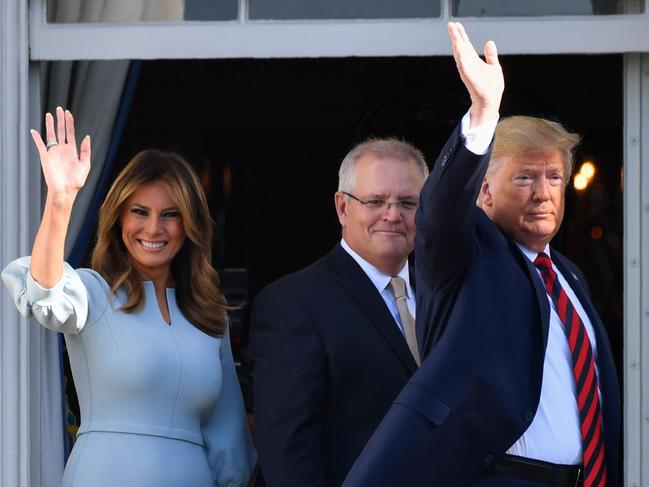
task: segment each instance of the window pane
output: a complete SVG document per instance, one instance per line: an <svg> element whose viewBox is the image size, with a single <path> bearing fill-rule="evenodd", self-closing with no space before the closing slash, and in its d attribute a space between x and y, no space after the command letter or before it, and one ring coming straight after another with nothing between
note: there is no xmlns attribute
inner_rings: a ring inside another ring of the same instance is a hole
<svg viewBox="0 0 649 487"><path fill-rule="evenodd" d="M214 21L236 20L238 16L238 0L82 0L47 0L47 14L48 22L61 23L108 22L176 21L191 20Z"/></svg>
<svg viewBox="0 0 649 487"><path fill-rule="evenodd" d="M350 19L361 18L365 19L398 18L431 18L440 16L440 0L402 0L398 2L391 0L250 0L250 18L256 20L268 19L287 20L310 19Z"/></svg>
<svg viewBox="0 0 649 487"><path fill-rule="evenodd" d="M628 13L642 13L644 9L644 0L635 0L624 2L617 0L532 0L528 1L512 0L452 0L452 12L453 16L463 17L467 16L478 17L521 16L583 15L610 15Z"/></svg>
<svg viewBox="0 0 649 487"><path fill-rule="evenodd" d="M185 0L185 20L236 20L238 17L238 0Z"/></svg>

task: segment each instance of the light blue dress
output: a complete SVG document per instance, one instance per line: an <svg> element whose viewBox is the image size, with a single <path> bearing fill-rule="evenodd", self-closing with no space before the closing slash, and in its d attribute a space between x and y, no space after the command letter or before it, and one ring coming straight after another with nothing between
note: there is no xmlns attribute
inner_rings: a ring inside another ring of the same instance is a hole
<svg viewBox="0 0 649 487"><path fill-rule="evenodd" d="M160 312L152 282L144 281L145 298L141 307L133 314L119 311L127 296L122 291L109 303L109 286L99 274L89 269L74 270L66 263L63 278L51 289L42 289L29 273L30 257L13 261L2 273L2 278L9 289L20 312L25 316L32 315L46 327L64 333L81 411L81 424L76 442L66 466L62 486L67 487L238 487L246 485L255 466L256 456L251 443L227 333L222 340L210 337L190 324L177 307L174 289L166 289L171 324L167 325Z"/></svg>

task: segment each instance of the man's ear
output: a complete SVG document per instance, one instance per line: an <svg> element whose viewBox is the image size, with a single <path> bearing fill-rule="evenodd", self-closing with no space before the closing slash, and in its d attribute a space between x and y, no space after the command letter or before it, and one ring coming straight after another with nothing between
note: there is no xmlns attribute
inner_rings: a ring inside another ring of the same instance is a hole
<svg viewBox="0 0 649 487"><path fill-rule="evenodd" d="M489 207L493 204L491 190L487 177L485 177L481 186L480 193L480 207Z"/></svg>
<svg viewBox="0 0 649 487"><path fill-rule="evenodd" d="M342 192L336 192L334 196L334 201L336 210L340 224L344 227L346 223L347 219L347 200Z"/></svg>

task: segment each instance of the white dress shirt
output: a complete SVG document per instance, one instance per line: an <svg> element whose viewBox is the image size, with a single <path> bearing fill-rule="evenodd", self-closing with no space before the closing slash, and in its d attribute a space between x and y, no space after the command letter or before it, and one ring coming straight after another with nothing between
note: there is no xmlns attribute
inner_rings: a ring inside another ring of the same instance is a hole
<svg viewBox="0 0 649 487"><path fill-rule="evenodd" d="M506 453L560 464L580 464L582 460L582 440L580 430L580 422L570 349L564 329L551 298L546 294L551 309L548 336L548 340L543 367L542 385L540 399L534 419L521 438L514 443ZM595 364L597 363L597 351L595 334L589 318L571 287L553 262L552 266L563 288L585 326L592 347ZM533 263L538 254L518 244L522 253ZM549 245L543 251L551 257ZM542 274L536 269L540 279Z"/></svg>
<svg viewBox="0 0 649 487"><path fill-rule="evenodd" d="M486 153L492 140L499 119L497 117L484 123L484 124L476 127L470 128L470 111L464 115L461 121L461 136L467 149L477 155L482 155Z"/></svg>
<svg viewBox="0 0 649 487"><path fill-rule="evenodd" d="M346 252L356 261L375 287L385 302L397 325L403 334L404 330L397 307L395 298L389 286L392 276L384 273L376 267L364 259L353 250L343 238L341 241L341 245ZM411 286L409 278L409 270L407 262L396 276L403 278L406 284L407 304L412 316L416 316L415 299L414 292Z"/></svg>

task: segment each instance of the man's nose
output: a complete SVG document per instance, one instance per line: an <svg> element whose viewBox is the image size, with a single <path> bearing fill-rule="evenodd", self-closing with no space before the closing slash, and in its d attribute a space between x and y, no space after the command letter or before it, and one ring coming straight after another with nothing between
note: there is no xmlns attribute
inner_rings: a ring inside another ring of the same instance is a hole
<svg viewBox="0 0 649 487"><path fill-rule="evenodd" d="M543 176L535 181L533 189L534 193L534 199L540 201L545 201L550 199L550 183L547 177Z"/></svg>
<svg viewBox="0 0 649 487"><path fill-rule="evenodd" d="M386 207L383 213L383 218L388 221L399 221L402 219L402 215L401 211L398 206L398 202L386 202Z"/></svg>

